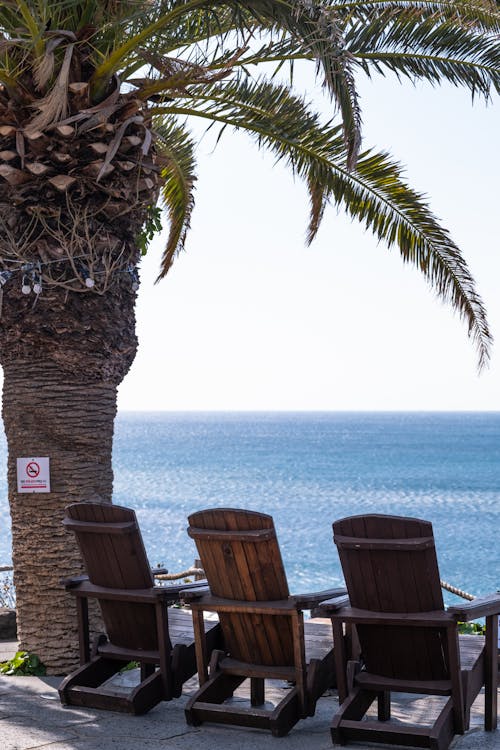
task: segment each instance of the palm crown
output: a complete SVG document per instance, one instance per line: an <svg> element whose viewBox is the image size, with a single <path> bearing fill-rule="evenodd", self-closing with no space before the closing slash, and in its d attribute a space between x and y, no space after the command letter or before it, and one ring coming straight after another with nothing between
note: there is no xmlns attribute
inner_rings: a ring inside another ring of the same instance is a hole
<svg viewBox="0 0 500 750"><path fill-rule="evenodd" d="M356 71L387 73L435 82L446 79L486 98L500 89L500 15L495 4L486 0L445 2L365 0L356 3L331 0L263 0L211 2L204 0L3 0L0 10L0 173L5 183L0 189L0 237L3 241L2 267L8 274L22 262L37 266L45 282L80 290L106 291L114 270L135 268L140 245L155 226L153 207L160 193L169 215L169 233L159 276L164 276L184 243L194 203L195 143L187 128L190 117L245 131L308 183L311 207L307 241L313 240L328 202L343 208L390 246L396 243L404 260L416 264L444 300L450 301L463 317L478 348L480 365L487 360L490 338L483 306L460 251L429 210L425 200L404 182L400 168L387 154L361 150L361 118L355 80ZM296 60L311 60L338 112L338 119L325 123L287 83L259 76L259 66L291 64ZM7 206L7 190L15 190L15 217ZM46 215L40 209L51 198L56 208Z"/></svg>

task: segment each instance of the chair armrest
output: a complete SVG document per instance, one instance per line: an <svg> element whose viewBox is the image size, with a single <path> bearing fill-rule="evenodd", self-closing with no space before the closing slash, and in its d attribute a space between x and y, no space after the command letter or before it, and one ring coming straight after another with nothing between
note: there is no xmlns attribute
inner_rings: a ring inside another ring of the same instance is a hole
<svg viewBox="0 0 500 750"><path fill-rule="evenodd" d="M60 584L66 588L67 590L78 586L83 582L88 580L88 576L84 575L80 576L60 579Z"/></svg>
<svg viewBox="0 0 500 750"><path fill-rule="evenodd" d="M236 600L213 596L209 592L207 587L207 593L192 591L182 592L182 598L195 610L199 610L215 612L225 612L233 614L254 614L287 615L289 616L297 611L295 603L287 599L282 599L274 601L258 601Z"/></svg>
<svg viewBox="0 0 500 750"><path fill-rule="evenodd" d="M61 585L65 586L68 589L78 585L84 581L88 581L88 575L83 575L81 576L72 577L68 578L64 578L60 580ZM157 574L165 574L169 571L165 568L159 568L151 568L151 572L154 577Z"/></svg>
<svg viewBox="0 0 500 750"><path fill-rule="evenodd" d="M338 611L344 607L349 606L349 598L348 594L343 596L340 596L326 600L320 602L314 611L315 616L327 616Z"/></svg>
<svg viewBox="0 0 500 750"><path fill-rule="evenodd" d="M203 582L198 581L198 582L188 585L184 584L181 591L179 593L179 597L186 602L194 601L210 593L210 590L208 584L203 585Z"/></svg>
<svg viewBox="0 0 500 750"><path fill-rule="evenodd" d="M451 606L447 608L448 612L454 615L456 620L464 621L468 621L490 616L500 614L500 593L496 593L476 598L474 600L458 605Z"/></svg>
<svg viewBox="0 0 500 750"><path fill-rule="evenodd" d="M67 588L74 596L78 597L93 598L112 601L124 601L134 603L145 603L154 604L159 601L163 601L167 604L170 602L175 602L179 600L179 596L178 587L162 587L158 586L145 589L128 589L103 587L90 583L87 578L75 583Z"/></svg>
<svg viewBox="0 0 500 750"><path fill-rule="evenodd" d="M330 611L330 615L333 619L348 623L356 624L379 625L390 625L420 627L445 627L456 626L456 618L451 614L443 610L410 613L386 612L382 612L366 610L345 606L335 611Z"/></svg>
<svg viewBox="0 0 500 750"><path fill-rule="evenodd" d="M334 601L336 597L341 597L347 593L345 587L332 589L317 592L294 595L289 596L289 601L293 602L297 609L304 609L308 610L318 606L320 602L333 599Z"/></svg>

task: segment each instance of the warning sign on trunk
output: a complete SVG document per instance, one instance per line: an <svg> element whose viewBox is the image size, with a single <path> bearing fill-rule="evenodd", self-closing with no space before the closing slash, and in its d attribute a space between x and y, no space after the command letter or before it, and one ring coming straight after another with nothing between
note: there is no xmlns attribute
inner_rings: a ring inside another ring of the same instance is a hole
<svg viewBox="0 0 500 750"><path fill-rule="evenodd" d="M23 457L17 459L17 489L18 493L50 492L50 480L49 457Z"/></svg>

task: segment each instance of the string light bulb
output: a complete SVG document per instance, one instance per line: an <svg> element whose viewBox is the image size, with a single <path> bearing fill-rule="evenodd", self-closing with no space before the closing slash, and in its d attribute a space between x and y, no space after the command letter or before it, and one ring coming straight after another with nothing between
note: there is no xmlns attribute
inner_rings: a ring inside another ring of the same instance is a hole
<svg viewBox="0 0 500 750"><path fill-rule="evenodd" d="M80 269L81 273L83 277L85 286L90 289L94 287L95 286L95 282L94 277L93 279L89 270L85 265L81 264Z"/></svg>
<svg viewBox="0 0 500 750"><path fill-rule="evenodd" d="M41 277L35 274L33 277L33 291L37 296L41 294L42 290L42 281Z"/></svg>
<svg viewBox="0 0 500 750"><path fill-rule="evenodd" d="M127 269L127 271L129 274L131 278L131 287L134 292L136 292L139 288L139 277L137 271L135 267L131 265L129 265Z"/></svg>
<svg viewBox="0 0 500 750"><path fill-rule="evenodd" d="M22 279L22 283L21 290L22 294L27 295L31 293L31 286L29 278L25 275L23 275Z"/></svg>
<svg viewBox="0 0 500 750"><path fill-rule="evenodd" d="M7 270L5 270L0 272L0 286L2 286L3 287L12 276L12 272Z"/></svg>

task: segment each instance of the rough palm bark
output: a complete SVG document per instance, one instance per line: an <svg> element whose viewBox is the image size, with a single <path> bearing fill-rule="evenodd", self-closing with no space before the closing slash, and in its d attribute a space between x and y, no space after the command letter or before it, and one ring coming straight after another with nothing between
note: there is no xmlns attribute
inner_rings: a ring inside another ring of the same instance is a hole
<svg viewBox="0 0 500 750"><path fill-rule="evenodd" d="M121 279L105 296L89 294L66 296L64 290L53 289L29 311L26 297L10 295L0 323L0 361L4 370L3 416L9 450L8 485L12 521L13 551L18 608L18 634L22 648L26 645L44 661L50 673L62 674L75 665L77 653L76 621L73 603L61 587L61 578L82 573L82 564L72 536L65 532L61 522L67 503L90 499L111 502L113 474L111 467L113 423L116 412L116 387L128 370L135 354L134 294L127 279ZM17 493L16 458L24 456L50 456L51 493ZM61 306L65 303L65 315L61 315Z"/></svg>

